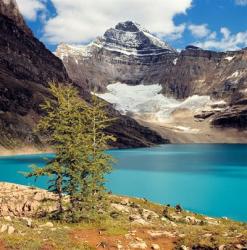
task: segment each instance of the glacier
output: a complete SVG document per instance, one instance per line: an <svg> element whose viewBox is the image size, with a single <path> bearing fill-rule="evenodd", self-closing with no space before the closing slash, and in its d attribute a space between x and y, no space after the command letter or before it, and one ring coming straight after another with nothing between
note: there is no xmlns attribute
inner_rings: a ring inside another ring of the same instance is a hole
<svg viewBox="0 0 247 250"><path fill-rule="evenodd" d="M165 96L161 93L162 89L162 86L158 84L146 85L141 84L139 85L128 85L124 83L116 82L107 86L107 93L96 93L99 97L114 105L115 108L123 114L129 114L136 115L143 118L158 122L162 122L168 119L172 113L176 110L181 109L188 109L196 112L207 107L213 104L213 102L209 96L201 96L195 95L188 98L184 100L178 100L174 98Z"/></svg>

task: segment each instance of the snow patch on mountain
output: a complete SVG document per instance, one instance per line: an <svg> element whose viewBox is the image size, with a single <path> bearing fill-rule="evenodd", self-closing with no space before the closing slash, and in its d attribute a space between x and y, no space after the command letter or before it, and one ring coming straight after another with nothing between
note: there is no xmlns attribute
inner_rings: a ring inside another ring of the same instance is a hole
<svg viewBox="0 0 247 250"><path fill-rule="evenodd" d="M73 45L63 44L63 43L58 46L56 51L55 54L57 56L62 60L67 57L71 57L69 56L76 58L76 57L81 58L87 58L92 56L92 47L93 43L90 44L85 46L86 45Z"/></svg>
<svg viewBox="0 0 247 250"><path fill-rule="evenodd" d="M102 94L96 94L101 98L113 104L117 110L118 110L123 114L131 114L140 116L154 121L161 122L166 120L170 116L172 112L178 109L187 109L191 110L196 111L200 110L204 108L208 105L213 104L209 96L197 96L199 95L192 96L182 101L169 97L165 97L162 93L161 95L162 86L158 84L146 85L140 85L132 86L118 82L117 83L111 84L107 86L107 92Z"/></svg>
<svg viewBox="0 0 247 250"><path fill-rule="evenodd" d="M234 56L229 56L224 58L226 59L224 60L228 60L229 62L233 60L234 58Z"/></svg>

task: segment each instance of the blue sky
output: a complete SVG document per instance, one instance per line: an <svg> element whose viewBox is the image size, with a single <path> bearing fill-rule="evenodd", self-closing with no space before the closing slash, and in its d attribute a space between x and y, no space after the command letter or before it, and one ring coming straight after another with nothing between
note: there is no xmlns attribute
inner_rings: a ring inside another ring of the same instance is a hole
<svg viewBox="0 0 247 250"><path fill-rule="evenodd" d="M205 49L220 50L236 50L247 46L247 0L152 0L72 0L17 0L19 6L28 24L31 28L36 36L43 41L50 50L54 51L57 45L62 42L76 44L85 44L89 42L99 35L102 35L106 29L113 26L118 22L128 20L132 20L137 22L170 43L174 47L178 49L182 49L189 44L197 45Z"/></svg>

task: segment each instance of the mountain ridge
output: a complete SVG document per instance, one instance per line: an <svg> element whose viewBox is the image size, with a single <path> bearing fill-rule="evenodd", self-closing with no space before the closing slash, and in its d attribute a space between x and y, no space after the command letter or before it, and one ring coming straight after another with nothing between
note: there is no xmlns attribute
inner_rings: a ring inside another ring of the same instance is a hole
<svg viewBox="0 0 247 250"><path fill-rule="evenodd" d="M66 45L58 46L57 50L55 54L62 59L69 75L79 85L86 85L87 89L105 93L109 84L120 82L130 85L145 85L160 84L162 87L161 93L165 96L177 99L185 99L194 95L205 95L209 96L214 100L224 100L227 104L223 109L215 108L211 117L206 119L210 120L212 126L242 128L247 127L247 109L244 103L247 98L247 52L246 48L236 51L219 52L202 49L191 44L179 53L169 45L156 37L161 47L154 46L146 35L148 34L152 36L152 40L155 36L138 25L130 21L117 24L114 28L108 29L103 36L98 38L87 46L74 46ZM142 36L137 36L140 32ZM159 53L161 48L162 53Z"/></svg>
<svg viewBox="0 0 247 250"><path fill-rule="evenodd" d="M83 46L59 45L56 51L55 55L62 59L67 70L71 78L81 86L86 82L89 89L95 89L99 91L105 91L108 84L115 81L125 82L129 84L152 83L157 83L165 67L172 63L178 54L171 46L157 38L143 28L133 22L129 21L117 24L115 27L107 30L102 37L99 37L87 46Z"/></svg>
<svg viewBox="0 0 247 250"><path fill-rule="evenodd" d="M36 146L42 146L42 139L33 132L33 129L37 123L41 115L43 114L40 105L46 98L52 98L49 92L48 87L49 82L53 81L63 84L72 84L77 87L81 95L86 101L90 101L90 94L87 89L82 86L77 86L69 77L62 61L47 49L44 44L33 36L20 13L14 0L10 0L7 2L0 1L1 10L0 15L0 33L5 35L0 37L0 136L1 140L0 144L0 148L17 148ZM150 146L156 144L169 142L155 132L138 124L136 121L131 118L123 116L109 105L108 110L110 115L118 118L116 122L106 131L117 136L118 140L111 146L118 147L137 147ZM20 19L24 22L17 23Z"/></svg>

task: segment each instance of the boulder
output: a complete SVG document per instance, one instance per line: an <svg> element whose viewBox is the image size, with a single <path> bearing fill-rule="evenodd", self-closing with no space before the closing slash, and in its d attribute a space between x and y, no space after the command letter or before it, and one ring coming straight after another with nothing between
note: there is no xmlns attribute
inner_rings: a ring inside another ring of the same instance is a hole
<svg viewBox="0 0 247 250"><path fill-rule="evenodd" d="M58 197L54 194L45 190L15 184L5 183L0 183L0 194L1 198L0 205L0 216L5 218L5 220L11 222L11 217L34 217L41 216L46 214L57 210L57 206L56 202Z"/></svg>
<svg viewBox="0 0 247 250"><path fill-rule="evenodd" d="M143 219L148 220L160 218L158 217L160 216L156 213L150 210L146 209L142 209L140 212L143 218Z"/></svg>
<svg viewBox="0 0 247 250"><path fill-rule="evenodd" d="M198 225L202 223L202 220L200 220L192 216L186 216L184 220L185 220L185 222L189 224Z"/></svg>
<svg viewBox="0 0 247 250"><path fill-rule="evenodd" d="M132 223L133 224L137 224L145 226L145 225L149 225L149 222L148 222L141 217L141 215L135 214L130 216L129 215L129 219Z"/></svg>
<svg viewBox="0 0 247 250"><path fill-rule="evenodd" d="M111 205L111 209L112 208L120 212L122 212L129 213L130 211L130 207L129 207L125 205L114 203L112 203Z"/></svg>

